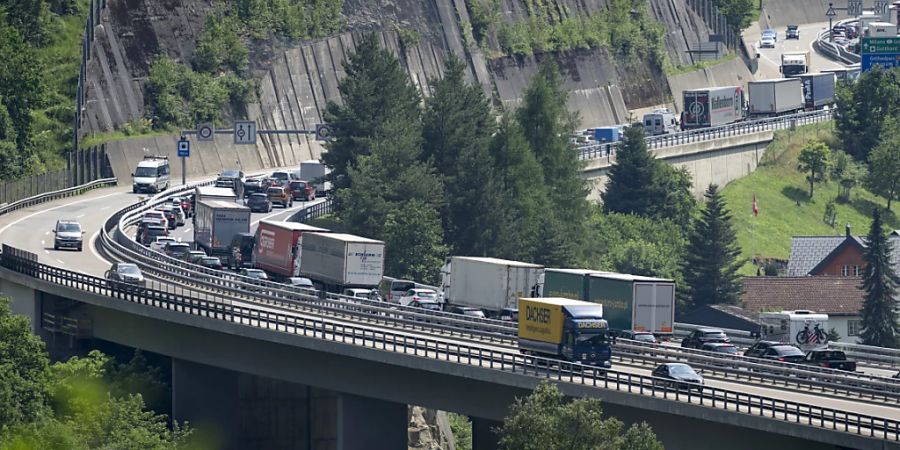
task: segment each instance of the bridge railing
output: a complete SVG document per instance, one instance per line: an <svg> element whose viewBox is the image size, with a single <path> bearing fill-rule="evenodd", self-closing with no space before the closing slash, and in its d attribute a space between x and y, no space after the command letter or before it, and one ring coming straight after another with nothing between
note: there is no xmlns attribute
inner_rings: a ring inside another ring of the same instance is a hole
<svg viewBox="0 0 900 450"><path fill-rule="evenodd" d="M117 183L117 178L105 178L96 180L80 185L38 194L12 202L0 205L0 216L16 210L57 199L79 195L89 190L100 187L114 185Z"/></svg>
<svg viewBox="0 0 900 450"><path fill-rule="evenodd" d="M119 300L200 317L349 345L490 370L555 381L561 384L612 390L765 418L775 421L793 423L877 439L900 441L900 421L714 387L691 384L671 385L667 380L538 357L523 355L518 352L452 343L440 340L305 317L249 306L238 305L212 295L203 298L187 297L173 293L108 283L100 278L39 263L26 253L4 244L0 264L4 268L51 283Z"/></svg>

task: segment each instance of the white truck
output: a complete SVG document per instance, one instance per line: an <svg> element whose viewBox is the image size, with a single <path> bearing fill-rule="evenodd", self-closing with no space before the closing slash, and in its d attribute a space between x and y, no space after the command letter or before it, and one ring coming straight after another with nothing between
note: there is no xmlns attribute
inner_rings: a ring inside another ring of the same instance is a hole
<svg viewBox="0 0 900 450"><path fill-rule="evenodd" d="M321 232L305 232L300 237L300 275L310 278L318 289L341 294L345 288L360 288L375 289L382 279L384 272L384 242L349 234Z"/></svg>
<svg viewBox="0 0 900 450"><path fill-rule="evenodd" d="M806 73L809 71L810 63L810 53L807 51L803 52L799 52L783 53L781 57L781 65L779 69L784 77L791 77Z"/></svg>
<svg viewBox="0 0 900 450"><path fill-rule="evenodd" d="M231 244L235 236L241 233L249 233L251 213L250 209L233 201L221 200L207 200L196 201L196 213L194 217L194 236L197 247L205 251L208 255L222 257L223 265L231 260L232 254Z"/></svg>
<svg viewBox="0 0 900 450"><path fill-rule="evenodd" d="M518 299L525 297L536 297L539 281L544 269L541 265L487 257L474 257L452 256L442 269L442 288L446 305L467 306L482 309L488 317L497 317L518 307Z"/></svg>
<svg viewBox="0 0 900 450"><path fill-rule="evenodd" d="M802 84L800 78L782 78L768 80L752 81L748 82L749 104L749 114L755 116L774 116L791 113L802 110L805 104L803 96Z"/></svg>

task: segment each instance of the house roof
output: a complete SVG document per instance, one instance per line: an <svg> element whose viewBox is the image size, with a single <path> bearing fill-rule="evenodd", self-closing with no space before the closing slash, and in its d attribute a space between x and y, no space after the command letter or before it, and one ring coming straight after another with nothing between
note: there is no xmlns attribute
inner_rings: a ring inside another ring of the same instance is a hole
<svg viewBox="0 0 900 450"><path fill-rule="evenodd" d="M865 247L863 239L858 236L796 236L792 238L791 251L788 263L787 276L792 277L806 276L832 255L845 243L850 243Z"/></svg>
<svg viewBox="0 0 900 450"><path fill-rule="evenodd" d="M745 309L754 314L765 311L797 310L804 309L831 315L856 316L862 307L864 292L861 288L862 282L861 277L827 277L806 276L802 277L744 277L742 300Z"/></svg>
<svg viewBox="0 0 900 450"><path fill-rule="evenodd" d="M806 274L803 275L815 274L826 267L831 261L849 247L855 247L861 251L866 247L865 242L859 237L848 237L836 247L823 259Z"/></svg>

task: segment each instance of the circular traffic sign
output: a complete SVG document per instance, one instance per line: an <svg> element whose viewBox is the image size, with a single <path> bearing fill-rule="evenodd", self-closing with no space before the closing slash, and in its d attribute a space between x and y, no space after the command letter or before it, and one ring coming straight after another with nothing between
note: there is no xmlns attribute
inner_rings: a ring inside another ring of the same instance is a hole
<svg viewBox="0 0 900 450"><path fill-rule="evenodd" d="M203 124L198 127L197 131L198 137L202 140L210 140L213 138L214 132L213 126L210 124Z"/></svg>

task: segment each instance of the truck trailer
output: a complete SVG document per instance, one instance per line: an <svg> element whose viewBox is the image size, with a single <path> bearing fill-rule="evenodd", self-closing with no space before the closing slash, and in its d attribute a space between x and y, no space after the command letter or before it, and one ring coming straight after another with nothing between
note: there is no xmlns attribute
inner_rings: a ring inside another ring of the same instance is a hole
<svg viewBox="0 0 900 450"><path fill-rule="evenodd" d="M487 316L498 317L504 309L516 309L519 297L536 297L539 279L544 267L540 265L487 257L474 257L452 256L442 270L442 286L445 302L450 305L475 307L483 310Z"/></svg>
<svg viewBox="0 0 900 450"><path fill-rule="evenodd" d="M362 288L373 289L377 287L383 276L384 266L384 242L349 234L322 232L303 232L300 238L300 274L311 279L318 290L324 290L335 293L340 293L347 288Z"/></svg>
<svg viewBox="0 0 900 450"><path fill-rule="evenodd" d="M605 317L614 331L630 330L651 332L658 335L669 335L673 333L675 296L675 285L673 280L582 269L556 269L548 268L544 272L542 295L546 297L561 297L603 304L606 313Z"/></svg>
<svg viewBox="0 0 900 450"><path fill-rule="evenodd" d="M743 119L744 99L743 89L739 86L695 89L683 91L683 109L681 117L681 126L682 130L714 127L737 122Z"/></svg>
<svg viewBox="0 0 900 450"><path fill-rule="evenodd" d="M519 298L518 303L518 347L522 353L560 359L607 368L611 367L611 336L607 321L603 319L603 305L565 298Z"/></svg>
<svg viewBox="0 0 900 450"><path fill-rule="evenodd" d="M781 56L781 65L778 69L784 77L791 77L807 73L810 66L810 54L807 50L806 52L799 52L783 53Z"/></svg>
<svg viewBox="0 0 900 450"><path fill-rule="evenodd" d="M834 73L811 73L798 76L802 83L804 103L805 109L810 110L820 109L827 105L834 103L835 88L836 78Z"/></svg>
<svg viewBox="0 0 900 450"><path fill-rule="evenodd" d="M804 108L802 85L800 78L782 78L768 80L752 81L748 82L749 102L749 114L757 116L774 116L796 112Z"/></svg>
<svg viewBox="0 0 900 450"><path fill-rule="evenodd" d="M317 160L301 161L299 172L300 179L312 183L318 196L324 196L330 187L330 183L326 182L325 179L329 171L323 163Z"/></svg>
<svg viewBox="0 0 900 450"><path fill-rule="evenodd" d="M223 261L223 265L230 266L232 254L231 244L234 237L240 233L249 233L251 213L250 209L242 205L226 200L201 200L196 202L196 213L194 217L194 226L195 242L197 246L211 256L219 256Z"/></svg>
<svg viewBox="0 0 900 450"><path fill-rule="evenodd" d="M304 232L329 232L329 230L300 223L263 220L258 225L255 235L256 244L253 251L253 266L266 272L275 279L281 279L299 276L301 260L301 237Z"/></svg>
<svg viewBox="0 0 900 450"><path fill-rule="evenodd" d="M220 200L236 202L238 197L232 188L208 186L199 186L195 188L195 201L212 200Z"/></svg>

